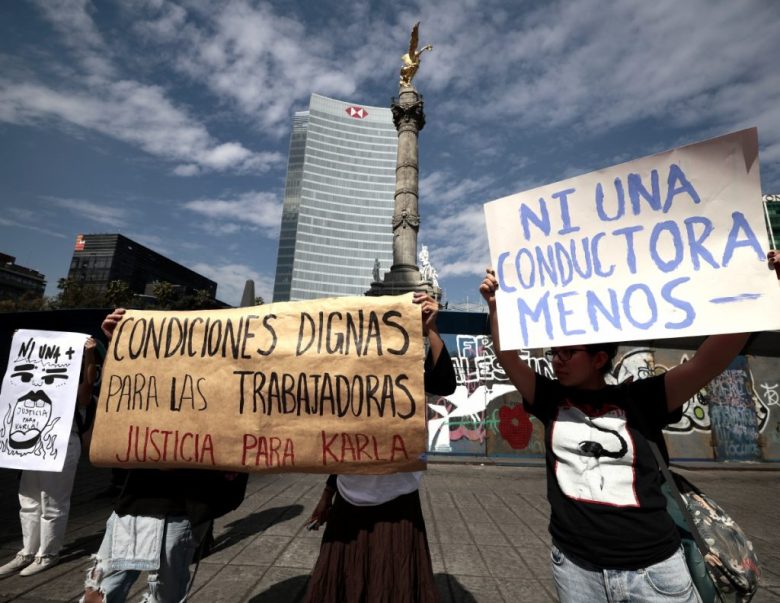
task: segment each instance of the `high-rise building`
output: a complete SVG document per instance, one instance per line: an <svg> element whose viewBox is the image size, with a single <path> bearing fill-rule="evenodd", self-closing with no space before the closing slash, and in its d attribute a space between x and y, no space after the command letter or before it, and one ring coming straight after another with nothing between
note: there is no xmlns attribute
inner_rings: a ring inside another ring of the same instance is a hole
<svg viewBox="0 0 780 603"><path fill-rule="evenodd" d="M780 194L767 194L762 197L765 209L767 221L767 226L769 233L770 244L776 249L780 246Z"/></svg>
<svg viewBox="0 0 780 603"><path fill-rule="evenodd" d="M390 109L352 104L312 94L308 111L296 112L293 118L273 301L287 301L349 295L362 295L371 285L376 260L382 272L389 270L393 260L392 243L392 219L394 203L397 136Z"/></svg>
<svg viewBox="0 0 780 603"><path fill-rule="evenodd" d="M167 281L188 295L198 290L207 290L212 298L216 296L217 283L142 245L120 234L88 234L77 236L68 277L80 283L104 288L112 281L124 281L135 294L147 294L147 286L156 281Z"/></svg>
<svg viewBox="0 0 780 603"><path fill-rule="evenodd" d="M33 298L42 298L43 296L46 284L45 276L37 271L15 264L16 258L0 252L0 299L14 299L26 295Z"/></svg>

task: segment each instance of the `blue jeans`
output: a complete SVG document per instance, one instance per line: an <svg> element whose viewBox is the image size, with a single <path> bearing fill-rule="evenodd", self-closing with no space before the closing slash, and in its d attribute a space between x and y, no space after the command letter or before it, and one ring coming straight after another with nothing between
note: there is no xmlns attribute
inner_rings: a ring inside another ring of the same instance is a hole
<svg viewBox="0 0 780 603"><path fill-rule="evenodd" d="M553 545L551 555L553 572L560 603L599 603L645 602L650 603L665 601L685 603L702 603L698 593L694 587L687 567L682 549L678 549L671 557L648 567L636 570L615 570L603 569L580 560L576 563Z"/></svg>
<svg viewBox="0 0 780 603"><path fill-rule="evenodd" d="M84 601L98 600L93 594L99 593L105 603L119 603L125 601L130 590L142 571L147 571L147 582L148 590L142 601L150 603L175 603L185 598L190 577L189 566L200 543L208 528L208 521L193 528L188 518L183 516L160 518L127 516L119 517L113 512L107 523L105 535L92 567L87 572Z"/></svg>

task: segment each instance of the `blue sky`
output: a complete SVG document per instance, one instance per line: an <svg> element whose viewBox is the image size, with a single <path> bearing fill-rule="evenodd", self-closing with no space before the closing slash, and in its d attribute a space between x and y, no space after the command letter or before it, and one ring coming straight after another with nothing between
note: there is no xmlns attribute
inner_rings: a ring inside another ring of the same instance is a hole
<svg viewBox="0 0 780 603"><path fill-rule="evenodd" d="M0 3L0 250L48 276L48 294L55 294L57 279L66 275L76 233L120 232L219 282L218 298L237 304L246 278L255 279L258 295L271 299L292 112L305 109L311 92L367 105L386 106L397 91L398 70L413 22L421 21L421 43L433 43L434 51L425 54L415 84L425 98L427 124L420 137L422 243L426 244L450 303L476 302L478 280L489 260L481 205L488 200L750 126L758 126L763 193L780 193L780 35L780 3L773 0L697 0L528 2L483 0L392 2L329 1L229 2L146 0L14 0Z"/></svg>

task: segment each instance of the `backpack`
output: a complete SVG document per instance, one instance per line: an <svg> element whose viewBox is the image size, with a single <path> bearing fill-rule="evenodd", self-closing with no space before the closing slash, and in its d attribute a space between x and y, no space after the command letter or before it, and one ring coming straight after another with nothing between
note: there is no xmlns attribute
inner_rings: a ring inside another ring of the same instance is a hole
<svg viewBox="0 0 780 603"><path fill-rule="evenodd" d="M748 603L758 590L761 573L757 557L752 545L736 522L711 498L682 476L669 471L655 444L650 443L665 479L662 490L667 500L667 510L677 526L680 533L687 563L694 583L704 603L720 602Z"/></svg>

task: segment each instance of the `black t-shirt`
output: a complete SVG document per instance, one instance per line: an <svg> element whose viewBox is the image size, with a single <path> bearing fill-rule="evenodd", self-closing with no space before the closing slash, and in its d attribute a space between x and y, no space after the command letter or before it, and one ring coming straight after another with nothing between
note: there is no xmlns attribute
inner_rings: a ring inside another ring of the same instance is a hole
<svg viewBox="0 0 780 603"><path fill-rule="evenodd" d="M620 385L609 385L598 391L586 391L565 387L558 382L537 374L533 406L526 404L526 410L545 424L547 488L551 510L550 531L554 542L564 553L606 569L639 569L669 558L680 545L679 533L666 510L666 500L661 490L661 475L647 440L653 440L667 457L661 429L678 418L667 412L663 375Z"/></svg>

